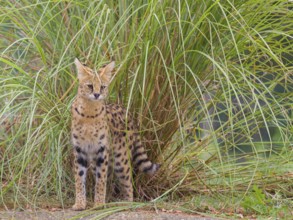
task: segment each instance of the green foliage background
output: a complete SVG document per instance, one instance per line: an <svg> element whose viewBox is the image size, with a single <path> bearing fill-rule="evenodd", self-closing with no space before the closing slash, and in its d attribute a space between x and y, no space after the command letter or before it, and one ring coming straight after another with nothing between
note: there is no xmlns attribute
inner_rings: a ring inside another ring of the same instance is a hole
<svg viewBox="0 0 293 220"><path fill-rule="evenodd" d="M0 117L1 121L0 146L0 201L3 206L24 207L28 204L34 206L51 200L67 208L73 203L74 185L71 171L70 120L70 105L76 93L77 80L73 61L76 56L93 68L97 68L115 58L117 67L111 88L110 102L120 102L137 116L149 156L163 165L157 177L150 179L141 175L134 179L137 201L166 198L170 201L188 200L204 195L224 199L226 203L239 203L254 184L270 195L279 194L278 200L290 201L292 197L292 151L293 119L292 35L292 2L284 0L276 1L249 0L221 1L204 0L152 1L139 0L111 1L90 1L86 0L66 1L8 1L0 0Z"/></svg>

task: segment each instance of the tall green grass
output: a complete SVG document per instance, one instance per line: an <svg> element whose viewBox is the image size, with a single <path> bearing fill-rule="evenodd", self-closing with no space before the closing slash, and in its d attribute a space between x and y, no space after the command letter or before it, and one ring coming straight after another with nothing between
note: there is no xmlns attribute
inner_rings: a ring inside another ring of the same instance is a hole
<svg viewBox="0 0 293 220"><path fill-rule="evenodd" d="M270 195L279 194L281 199L292 198L292 167L293 118L292 35L292 3L286 0L266 1L257 0L219 1L206 0L158 1L130 0L120 1L89 1L85 0L69 1L1 1L0 9L0 116L2 124L0 138L0 200L3 207L34 207L49 203L68 207L73 204L74 190L70 137L70 105L76 93L77 78L73 61L76 56L93 68L97 68L115 58L117 65L108 101L121 103L136 114L149 156L163 165L159 173L154 179L139 175L134 178L137 201L149 200L158 201L164 197L168 201L180 201L206 195L236 203L241 201L254 185Z"/></svg>

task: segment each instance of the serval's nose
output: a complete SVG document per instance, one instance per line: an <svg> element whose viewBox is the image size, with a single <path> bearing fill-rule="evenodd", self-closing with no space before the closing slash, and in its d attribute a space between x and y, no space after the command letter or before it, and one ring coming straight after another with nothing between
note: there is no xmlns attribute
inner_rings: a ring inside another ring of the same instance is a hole
<svg viewBox="0 0 293 220"><path fill-rule="evenodd" d="M100 95L99 93L94 93L95 100L96 99L98 99Z"/></svg>

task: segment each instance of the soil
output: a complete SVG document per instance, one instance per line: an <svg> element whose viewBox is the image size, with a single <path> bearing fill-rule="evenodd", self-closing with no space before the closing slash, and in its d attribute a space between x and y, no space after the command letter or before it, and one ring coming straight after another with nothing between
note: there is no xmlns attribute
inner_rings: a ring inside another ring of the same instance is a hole
<svg viewBox="0 0 293 220"><path fill-rule="evenodd" d="M29 211L0 211L0 219L19 220L17 219L24 220L39 220L37 219L46 220L63 220L72 218L76 216L74 219L80 219L85 220L94 219L99 216L93 214L86 217L77 217L81 213L74 211L70 210L54 211L49 211L44 210L40 211L35 211L37 212ZM106 220L215 220L220 218L215 218L205 217L197 215L193 215L182 213L169 213L165 212L137 211L136 212L132 211L128 211L126 212L122 212L116 213L104 218Z"/></svg>

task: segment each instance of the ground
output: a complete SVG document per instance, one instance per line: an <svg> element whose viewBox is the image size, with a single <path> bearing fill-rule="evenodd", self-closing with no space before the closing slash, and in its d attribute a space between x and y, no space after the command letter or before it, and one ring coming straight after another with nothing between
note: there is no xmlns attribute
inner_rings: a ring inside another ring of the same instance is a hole
<svg viewBox="0 0 293 220"><path fill-rule="evenodd" d="M102 213L96 214L92 213L90 216L84 217L79 217L81 213L79 212L69 210L59 211L50 211L42 210L37 212L27 211L0 211L0 219L19 220L17 219L26 220L35 220L39 219L46 220L84 219L84 220L91 219L95 219L98 217L103 217L98 215ZM137 220L135 219L142 220L216 220L217 218L204 217L199 215L191 215L183 213L168 213L160 211L159 212L143 211L132 211L126 212L122 212L116 213L104 218L106 220Z"/></svg>

